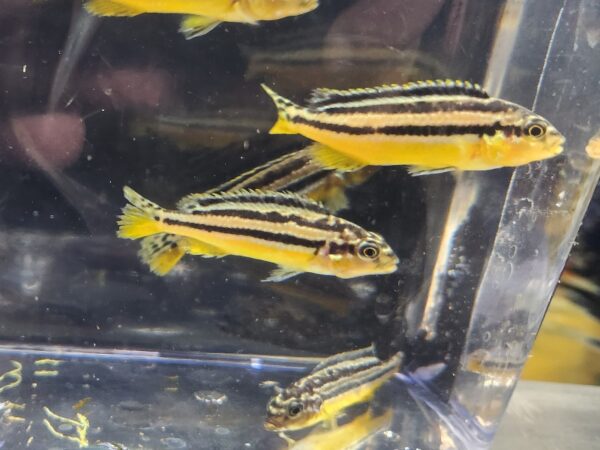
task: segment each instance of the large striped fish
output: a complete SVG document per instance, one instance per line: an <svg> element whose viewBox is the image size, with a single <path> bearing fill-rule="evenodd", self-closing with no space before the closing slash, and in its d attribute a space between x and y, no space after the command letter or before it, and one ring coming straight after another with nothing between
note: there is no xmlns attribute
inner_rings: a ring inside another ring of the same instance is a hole
<svg viewBox="0 0 600 450"><path fill-rule="evenodd" d="M205 193L233 192L246 189L270 191L283 191L292 192L323 203L332 213L349 206L344 188L362 183L373 174L376 168L369 167L353 172L340 172L325 168L314 160L311 156L314 147L320 144L314 144L303 149L285 155L248 171L239 176L208 191ZM153 272L159 275L165 275L173 269L186 252L186 248L190 247L188 240L174 234L161 233L143 238L139 255L143 262L147 264Z"/></svg>
<svg viewBox="0 0 600 450"><path fill-rule="evenodd" d="M300 134L325 146L316 148L314 155L319 162L328 167L344 170L370 165L410 165L412 172L432 172L446 170L487 170L500 167L513 167L552 157L562 152L564 138L547 120L514 103L491 97L477 85L462 81L439 80L348 90L315 89L304 108L282 97L263 84L264 89L273 99L278 109L279 119L271 130L271 134Z"/></svg>
<svg viewBox="0 0 600 450"><path fill-rule="evenodd" d="M336 425L336 417L345 409L352 405L370 400L378 389L398 371L403 359L403 353L398 353L385 362L376 357L372 346L366 348L338 354L326 359L314 368L309 375L296 381L284 389L275 385L276 395L271 398L267 407L267 417L264 428L271 431L285 431L302 429L324 421L334 429Z"/></svg>
<svg viewBox="0 0 600 450"><path fill-rule="evenodd" d="M170 233L186 239L178 243L187 253L210 257L235 255L271 262L279 266L267 280L279 281L303 272L349 278L367 275L391 273L397 269L397 257L381 236L365 230L357 225L332 215L322 205L295 194L244 190L230 193L194 194L186 197L179 202L176 210L166 210L144 198L128 187L124 187L124 194L129 203L124 208L119 220L118 236L122 238L137 239L161 233Z"/></svg>

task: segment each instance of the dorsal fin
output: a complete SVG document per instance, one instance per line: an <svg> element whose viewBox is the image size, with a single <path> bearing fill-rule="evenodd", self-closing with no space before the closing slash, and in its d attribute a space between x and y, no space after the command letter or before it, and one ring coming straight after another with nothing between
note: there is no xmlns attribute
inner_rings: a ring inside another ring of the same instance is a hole
<svg viewBox="0 0 600 450"><path fill-rule="evenodd" d="M215 209L223 209L227 208L236 209L250 209L257 210L272 209L273 207L292 208L329 215L330 213L323 205L308 198L291 192L282 192L251 190L242 189L234 192L220 193L202 193L189 195L181 199L177 204L177 209L186 212L190 212Z"/></svg>
<svg viewBox="0 0 600 450"><path fill-rule="evenodd" d="M315 366L311 372L314 373L328 367L332 366L341 362L349 361L360 358L369 357L375 357L375 352L374 347L372 344L371 346L359 349L341 353L336 354L325 359Z"/></svg>
<svg viewBox="0 0 600 450"><path fill-rule="evenodd" d="M416 96L439 95L464 95L479 98L489 98L489 96L478 84L467 81L455 80L432 80L411 82L400 85L395 84L378 86L374 87L343 90L320 88L314 89L311 93L307 101L310 106L317 107L340 102L354 101L374 97L397 96L404 96L409 97Z"/></svg>

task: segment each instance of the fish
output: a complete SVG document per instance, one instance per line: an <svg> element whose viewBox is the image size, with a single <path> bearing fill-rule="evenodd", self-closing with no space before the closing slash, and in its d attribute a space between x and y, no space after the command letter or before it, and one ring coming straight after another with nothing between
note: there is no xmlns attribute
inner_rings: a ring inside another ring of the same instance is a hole
<svg viewBox="0 0 600 450"><path fill-rule="evenodd" d="M345 194L345 188L363 183L378 169L370 166L354 172L340 172L322 167L312 159L311 155L313 147L319 144L314 144L303 149L285 155L248 171L239 176L205 192L207 194L223 192L234 192L245 189L292 192L323 203L326 208L332 212L336 212L348 206L348 200ZM150 267L153 272L162 276L170 272L186 253L186 245L182 245L182 237L172 234L161 233L143 239L139 255L141 260ZM184 241L189 244L189 240Z"/></svg>
<svg viewBox="0 0 600 450"><path fill-rule="evenodd" d="M381 415L374 415L372 411L368 410L350 422L334 429L316 430L312 432L307 436L291 444L288 450L342 450L355 449L358 445L362 444L373 436L390 428L393 416L393 412L391 408L387 408Z"/></svg>
<svg viewBox="0 0 600 450"><path fill-rule="evenodd" d="M134 240L161 233L171 233L185 238L180 245L185 252L210 258L234 255L275 263L279 267L264 281L281 281L304 272L347 278L370 275L391 273L397 269L398 258L382 236L333 215L320 204L295 194L264 191L241 190L231 193L192 194L179 201L176 210L167 210L141 196L129 187L124 187L124 194L128 202L119 218L117 235L122 238Z"/></svg>
<svg viewBox="0 0 600 450"><path fill-rule="evenodd" d="M146 136L159 137L174 143L181 150L197 151L199 149L221 149L249 139L256 135L258 130L263 130L269 126L269 118L261 116L259 111L251 110L238 110L220 110L217 115L200 112L195 112L192 117L164 115L162 114L151 117L147 117L136 115L129 123L129 133L137 138Z"/></svg>
<svg viewBox="0 0 600 450"><path fill-rule="evenodd" d="M586 152L589 157L595 159L600 159L600 131L599 131L591 138L586 146Z"/></svg>
<svg viewBox="0 0 600 450"><path fill-rule="evenodd" d="M186 38L190 39L204 35L210 32L222 22L230 22L252 24L256 24L260 21L270 21L304 14L314 10L319 6L318 0L168 0L89 0L85 5L86 9L92 14L100 16L113 16L130 17L148 13L177 14L184 15L180 25L180 31Z"/></svg>
<svg viewBox="0 0 600 450"><path fill-rule="evenodd" d="M353 405L369 401L380 387L398 372L403 359L403 353L399 352L386 361L382 361L375 356L373 346L365 348L339 354L326 359L315 367L310 374L296 381L284 389L274 385L276 393L269 401L267 407L267 417L264 425L266 430L279 432L299 430L324 422L334 429L337 425L336 417L345 409Z"/></svg>
<svg viewBox="0 0 600 450"><path fill-rule="evenodd" d="M442 76L448 71L439 60L424 52L397 48L382 43L380 39L370 39L363 34L351 35L331 35L329 28L313 27L307 29L303 28L300 33L293 29L274 39L252 47L240 46L249 63L244 77L249 80L261 80L261 82L275 83L281 88L301 90L308 90L316 84L331 83L333 88L340 89L350 88L359 84L377 85L393 82L407 82L415 79L434 78Z"/></svg>
<svg viewBox="0 0 600 450"><path fill-rule="evenodd" d="M306 106L301 106L281 96L264 84L263 88L276 104L279 118L270 131L271 134L298 134L324 145L313 152L313 157L323 166L339 170L356 170L365 166L407 165L412 174L425 174L451 170L467 170L472 171L489 170L501 167L515 167L558 155L563 151L564 138L557 129L544 118L514 103L491 97L478 85L467 81L431 80L351 90L319 89L313 90Z"/></svg>

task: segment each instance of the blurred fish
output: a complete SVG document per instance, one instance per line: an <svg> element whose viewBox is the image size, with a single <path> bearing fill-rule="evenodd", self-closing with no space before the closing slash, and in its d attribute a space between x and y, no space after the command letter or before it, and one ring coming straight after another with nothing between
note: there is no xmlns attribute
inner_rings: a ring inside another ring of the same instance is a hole
<svg viewBox="0 0 600 450"><path fill-rule="evenodd" d="M438 60L422 52L414 50L402 50L373 39L368 39L363 35L343 35L322 37L328 30L303 30L302 37L295 34L285 37L278 38L276 44L261 48L241 47L248 60L248 65L245 77L249 79L257 79L263 82L274 83L285 89L304 90L309 89L316 84L328 84L338 89L344 89L359 85L379 85L393 82L400 83L416 79L428 79L442 76L446 71Z"/></svg>
<svg viewBox="0 0 600 450"><path fill-rule="evenodd" d="M586 147L586 153L592 158L596 159L600 159L600 131L599 131L591 138Z"/></svg>
<svg viewBox="0 0 600 450"><path fill-rule="evenodd" d="M269 191L280 191L293 192L313 200L322 202L332 213L348 207L348 201L345 192L345 188L357 185L367 180L377 169L372 167L366 167L358 171L341 173L331 169L324 168L311 157L313 145L301 150L283 156L248 171L241 175L206 192L206 193L233 192L246 189ZM140 257L144 263L150 266L155 273L163 275L171 271L184 255L189 244L189 240L181 241L185 238L172 234L161 233L142 239Z"/></svg>
<svg viewBox="0 0 600 450"><path fill-rule="evenodd" d="M553 297L531 352L531 356L525 365L522 375L524 379L559 382L587 384L600 384L600 320L586 305L598 304L600 296L600 287L591 281L572 272L565 271Z"/></svg>
<svg viewBox="0 0 600 450"><path fill-rule="evenodd" d="M188 40L208 33L222 22L233 22L255 24L259 21L276 20L287 17L304 14L318 8L318 0L171 0L167 1L159 0L90 0L86 3L86 7L90 13L102 16L134 16L146 13L181 14L185 15L181 23L180 30Z"/></svg>
<svg viewBox="0 0 600 450"><path fill-rule="evenodd" d="M486 170L507 166L512 167L551 157L562 152L564 138L548 121L520 106L503 100L492 98L477 85L462 81L438 80L351 90L317 89L313 91L306 107L299 106L262 85L277 106L279 118L271 130L271 134L299 134L325 145L312 153L315 159L326 167L342 170L355 170L367 165L411 165L410 172L422 174L451 170Z"/></svg>
<svg viewBox="0 0 600 450"><path fill-rule="evenodd" d="M129 203L120 215L118 236L122 238L137 239L161 233L171 233L187 238L181 245L189 253L209 257L222 257L228 255L236 255L275 263L280 267L266 280L280 281L303 272L308 272L347 278L368 275L390 273L396 270L397 257L382 237L343 219L334 216L321 205L298 195L274 192L240 191L233 193L191 194L178 203L176 211L166 210L142 197L127 186L123 191ZM163 272L165 268L155 265L152 270Z"/></svg>
<svg viewBox="0 0 600 450"><path fill-rule="evenodd" d="M285 389L275 386L276 394L268 403L265 428L270 431L299 430L325 421L332 429L337 426L336 418L342 411L350 406L368 401L373 397L376 391L398 371L404 355L400 352L385 362L380 360L374 355L373 346L335 355L317 365L309 375L296 381Z"/></svg>
<svg viewBox="0 0 600 450"><path fill-rule="evenodd" d="M211 114L194 113L193 117L182 117L163 115L159 115L155 117L144 117L136 116L129 126L131 135L138 137L148 136L164 138L176 144L178 148L185 150L195 150L199 148L220 149L246 140L256 135L258 131L267 128L269 124L269 119L265 117L261 119L259 111L224 111L220 110L218 116Z"/></svg>
<svg viewBox="0 0 600 450"><path fill-rule="evenodd" d="M313 431L307 436L295 442L288 448L291 450L348 450L356 448L378 433L389 429L393 416L393 412L390 407L382 414L375 417L370 409L350 422L334 429L318 430Z"/></svg>

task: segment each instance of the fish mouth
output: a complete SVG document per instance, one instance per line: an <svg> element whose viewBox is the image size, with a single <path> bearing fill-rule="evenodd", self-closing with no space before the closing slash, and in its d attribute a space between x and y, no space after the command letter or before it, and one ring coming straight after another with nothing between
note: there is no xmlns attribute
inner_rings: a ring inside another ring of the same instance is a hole
<svg viewBox="0 0 600 450"><path fill-rule="evenodd" d="M264 423L264 428L268 431L278 431L280 430L282 426L281 421L280 421L275 418L267 418Z"/></svg>

